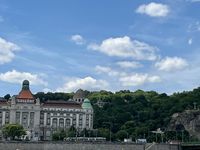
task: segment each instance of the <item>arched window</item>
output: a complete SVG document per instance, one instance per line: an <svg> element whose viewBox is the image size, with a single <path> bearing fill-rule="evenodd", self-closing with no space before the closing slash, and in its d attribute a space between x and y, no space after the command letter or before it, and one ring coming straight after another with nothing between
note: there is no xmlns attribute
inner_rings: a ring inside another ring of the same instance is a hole
<svg viewBox="0 0 200 150"><path fill-rule="evenodd" d="M52 123L54 129L55 128L57 127L57 118L53 118L53 125Z"/></svg>
<svg viewBox="0 0 200 150"><path fill-rule="evenodd" d="M70 119L66 119L65 127L68 128L70 128Z"/></svg>
<svg viewBox="0 0 200 150"><path fill-rule="evenodd" d="M60 128L64 128L64 119L62 118L60 119L59 120L59 126Z"/></svg>

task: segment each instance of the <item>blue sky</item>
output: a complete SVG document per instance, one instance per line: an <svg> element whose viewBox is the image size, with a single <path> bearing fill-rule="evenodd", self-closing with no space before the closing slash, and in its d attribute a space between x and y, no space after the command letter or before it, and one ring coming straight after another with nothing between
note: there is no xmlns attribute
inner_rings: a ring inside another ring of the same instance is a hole
<svg viewBox="0 0 200 150"><path fill-rule="evenodd" d="M171 93L186 90L191 90L199 86L200 62L200 0L157 0L153 1L145 0L103 0L99 1L95 0L67 0L51 1L47 0L39 1L40 0L30 1L22 0L18 1L4 0L0 0L0 95L3 96L8 93L13 94L17 94L21 87L21 83L24 79L28 79L31 83L31 88L34 93L41 91L64 92L70 92L75 91L80 88L88 90L106 90L115 91L127 89L134 91L138 89L149 90L154 90L161 92Z"/></svg>

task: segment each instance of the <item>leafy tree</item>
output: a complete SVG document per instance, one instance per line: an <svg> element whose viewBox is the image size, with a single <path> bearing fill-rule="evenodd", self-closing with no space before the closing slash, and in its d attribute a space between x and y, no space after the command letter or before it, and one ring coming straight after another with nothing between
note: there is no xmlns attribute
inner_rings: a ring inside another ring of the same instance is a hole
<svg viewBox="0 0 200 150"><path fill-rule="evenodd" d="M7 138L9 137L10 138L13 140L15 140L15 137L19 138L20 136L25 135L26 135L26 133L22 125L16 124L7 124L3 126L2 131L4 137Z"/></svg>
<svg viewBox="0 0 200 150"><path fill-rule="evenodd" d="M9 100L11 96L9 95L11 94L6 94L4 97L4 99Z"/></svg>
<svg viewBox="0 0 200 150"><path fill-rule="evenodd" d="M124 130L119 130L116 134L116 138L122 141L125 140L123 139L128 137L128 132Z"/></svg>
<svg viewBox="0 0 200 150"><path fill-rule="evenodd" d="M60 139L60 133L58 132L56 132L52 134L52 140L55 141L59 141Z"/></svg>
<svg viewBox="0 0 200 150"><path fill-rule="evenodd" d="M105 140L110 140L110 130L105 128L99 128L98 131L98 136L104 137L107 139ZM112 135L112 134L111 133L111 135Z"/></svg>
<svg viewBox="0 0 200 150"><path fill-rule="evenodd" d="M73 126L71 126L67 132L67 137L75 137L77 135L77 131L75 127Z"/></svg>
<svg viewBox="0 0 200 150"><path fill-rule="evenodd" d="M52 139L52 140L57 141L63 141L66 136L66 132L64 130L60 130L58 131L54 133L53 132Z"/></svg>

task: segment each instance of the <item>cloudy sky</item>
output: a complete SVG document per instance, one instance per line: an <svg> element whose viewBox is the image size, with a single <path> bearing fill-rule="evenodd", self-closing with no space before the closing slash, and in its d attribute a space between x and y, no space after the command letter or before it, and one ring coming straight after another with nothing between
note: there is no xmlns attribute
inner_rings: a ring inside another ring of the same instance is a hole
<svg viewBox="0 0 200 150"><path fill-rule="evenodd" d="M18 1L8 0L0 0L0 97L8 93L13 94L17 94L21 87L21 83L24 79L28 79L31 83L31 88L34 93L41 91L47 92L50 91L70 92L75 91L79 88L90 90L106 90L115 91L127 89L134 91L138 89L149 90L155 90L159 92L165 92L170 94L177 91L190 90L199 86L200 80L200 0L157 0L153 1L147 0L81 0L36 0L32 1L22 0Z"/></svg>

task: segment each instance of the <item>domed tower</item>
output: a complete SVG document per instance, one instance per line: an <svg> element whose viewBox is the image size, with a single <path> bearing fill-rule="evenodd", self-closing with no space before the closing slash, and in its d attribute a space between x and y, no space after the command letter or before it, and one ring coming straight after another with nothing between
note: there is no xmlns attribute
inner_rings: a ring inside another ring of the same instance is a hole
<svg viewBox="0 0 200 150"><path fill-rule="evenodd" d="M81 106L85 113L84 118L85 118L84 121L84 128L89 129L93 129L93 108L91 104L89 99L85 98L87 99L84 99L84 101Z"/></svg>
<svg viewBox="0 0 200 150"><path fill-rule="evenodd" d="M78 90L77 90L73 97L74 98L72 99L78 103L83 103L84 100L86 96L85 92L81 89L80 89Z"/></svg>
<svg viewBox="0 0 200 150"><path fill-rule="evenodd" d="M34 103L35 99L32 94L29 87L29 81L28 80L24 80L22 84L22 88L17 97L18 102L23 102Z"/></svg>
<svg viewBox="0 0 200 150"><path fill-rule="evenodd" d="M27 90L29 90L29 81L28 80L24 80L22 84L22 89Z"/></svg>
<svg viewBox="0 0 200 150"><path fill-rule="evenodd" d="M90 100L86 98L85 100L84 98L84 102L82 104L82 108L85 109L93 109L92 104L91 106Z"/></svg>

